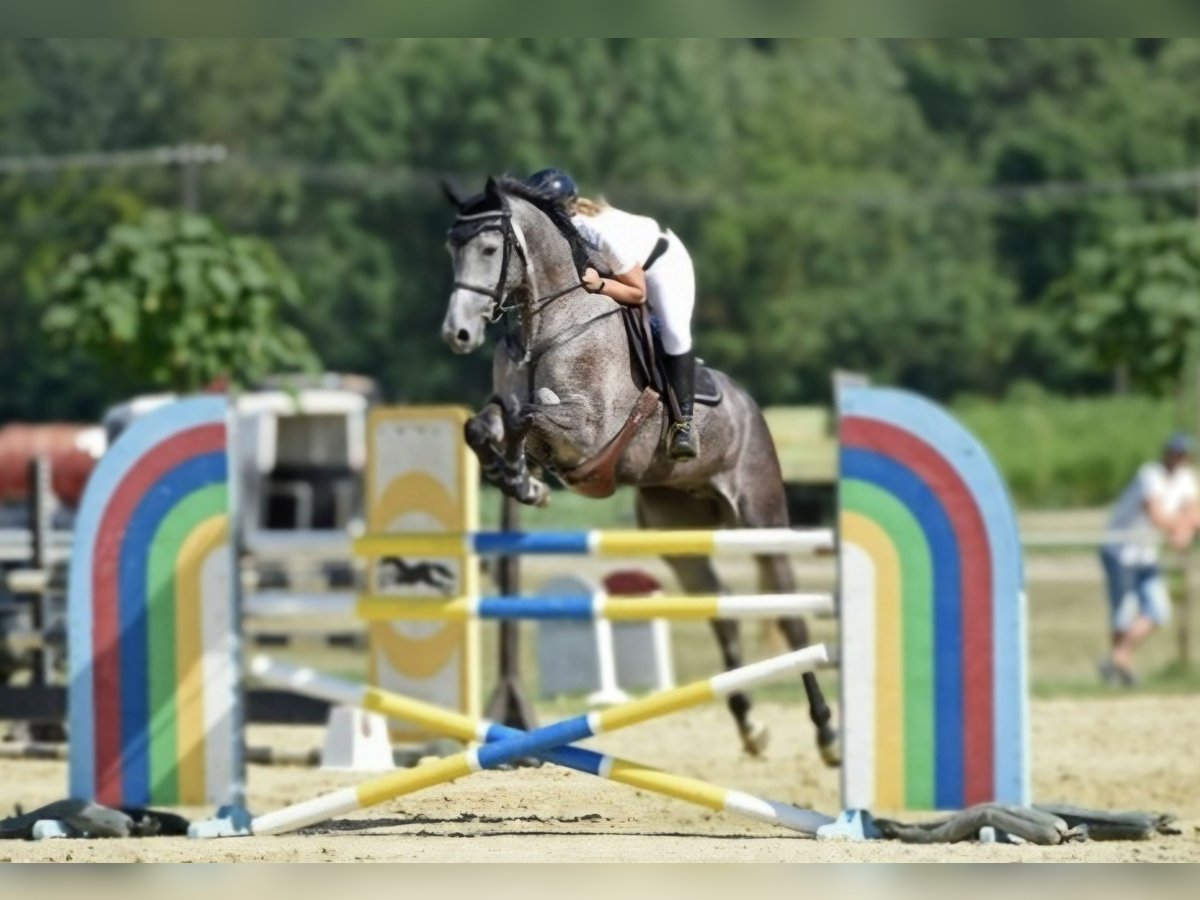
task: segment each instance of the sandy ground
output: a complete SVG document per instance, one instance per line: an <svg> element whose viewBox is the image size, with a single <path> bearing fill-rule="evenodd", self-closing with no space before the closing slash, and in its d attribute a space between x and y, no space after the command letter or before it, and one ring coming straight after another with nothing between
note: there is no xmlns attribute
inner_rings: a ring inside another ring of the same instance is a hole
<svg viewBox="0 0 1200 900"><path fill-rule="evenodd" d="M889 843L849 844L815 841L796 834L552 767L484 773L357 813L298 835L199 842L188 840L0 842L0 861L290 861L569 862L1110 861L1200 861L1200 694L1157 694L1156 674L1171 666L1179 651L1177 626L1149 640L1138 662L1149 686L1131 695L1098 689L1094 666L1108 639L1097 561L1091 553L1034 557L1029 562L1031 675L1033 682L1033 773L1037 800L1102 808L1160 811L1177 814L1183 834L1139 843L1080 844L1048 848L977 845L918 847ZM838 809L838 773L824 768L817 757L797 689L759 692L758 713L772 728L773 742L763 761L743 756L727 712L715 706L605 736L593 745L628 758L772 799L828 811ZM255 812L263 812L356 782L355 776L284 767L250 767L250 805ZM66 764L0 760L0 815L19 804L28 809L64 795ZM704 623L679 623L673 629L675 669L681 683L719 670L716 648ZM304 751L320 743L319 730L252 727L249 743ZM336 674L361 678L362 658L345 652L303 653L301 659ZM746 622L747 660L782 651L774 631ZM814 590L828 587L833 565L827 560L797 565L801 583ZM527 687L537 696L536 630L528 627L522 649ZM531 559L523 566L530 590L561 569L559 561ZM754 590L751 567L723 560L722 573L736 589ZM484 673L494 672L494 628L484 629ZM544 706L543 722L579 710L569 704ZM814 622L813 640L834 640L832 622ZM1191 616L1191 647L1200 647L1200 615ZM578 569L599 578L603 571L594 560L581 560ZM660 562L642 559L637 565L668 577ZM823 676L829 697L837 697L835 678ZM210 810L184 810L201 818Z"/></svg>
<svg viewBox="0 0 1200 900"><path fill-rule="evenodd" d="M1033 704L1035 797L1043 801L1060 801L1098 808L1168 811L1177 814L1184 834L1137 843L1092 843L1047 848L982 845L916 847L890 843L851 844L819 841L554 767L483 773L345 817L296 835L199 842L180 839L0 843L0 861L251 861L606 862L1075 861L1200 861L1200 702L1193 696L1140 696L1037 701ZM764 700L758 709L773 729L773 744L765 761L743 757L724 709L708 708L610 735L594 744L620 755L775 799L830 811L837 806L837 773L820 767L805 720L793 705ZM355 782L355 776L284 767L251 767L251 806L258 813ZM27 808L61 797L65 783L65 764L4 760L0 764L0 809ZM314 729L252 729L252 742L297 748L314 745L320 737Z"/></svg>

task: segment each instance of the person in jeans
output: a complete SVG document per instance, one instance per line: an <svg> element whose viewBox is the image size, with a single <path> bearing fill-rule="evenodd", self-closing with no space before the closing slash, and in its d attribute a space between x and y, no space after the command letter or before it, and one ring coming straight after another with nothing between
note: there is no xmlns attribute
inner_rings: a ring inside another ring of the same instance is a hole
<svg viewBox="0 0 1200 900"><path fill-rule="evenodd" d="M1108 536L1100 554L1106 580L1111 620L1111 652L1099 667L1105 682L1128 686L1134 684L1134 652L1156 628L1166 624L1170 616L1170 599L1159 563L1159 544L1164 537L1177 551L1189 546L1200 526L1200 491L1191 461L1193 445L1189 437L1178 433L1165 443L1160 460L1143 464L1117 501L1109 525Z"/></svg>

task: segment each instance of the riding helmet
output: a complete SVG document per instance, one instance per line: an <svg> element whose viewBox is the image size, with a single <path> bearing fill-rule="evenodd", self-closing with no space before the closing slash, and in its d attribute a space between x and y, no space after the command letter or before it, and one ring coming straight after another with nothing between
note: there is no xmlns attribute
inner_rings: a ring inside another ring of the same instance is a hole
<svg viewBox="0 0 1200 900"><path fill-rule="evenodd" d="M530 176L526 181L529 186L561 203L565 203L576 198L579 194L577 186L571 176L564 171L554 168L548 168L539 171Z"/></svg>

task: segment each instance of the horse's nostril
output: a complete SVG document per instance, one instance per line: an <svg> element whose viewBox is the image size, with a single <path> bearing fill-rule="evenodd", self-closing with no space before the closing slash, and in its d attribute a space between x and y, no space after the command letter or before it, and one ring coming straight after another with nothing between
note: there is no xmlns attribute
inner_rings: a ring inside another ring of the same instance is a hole
<svg viewBox="0 0 1200 900"><path fill-rule="evenodd" d="M470 337L469 332L465 329L460 329L457 333L457 340L461 343L467 343Z"/></svg>

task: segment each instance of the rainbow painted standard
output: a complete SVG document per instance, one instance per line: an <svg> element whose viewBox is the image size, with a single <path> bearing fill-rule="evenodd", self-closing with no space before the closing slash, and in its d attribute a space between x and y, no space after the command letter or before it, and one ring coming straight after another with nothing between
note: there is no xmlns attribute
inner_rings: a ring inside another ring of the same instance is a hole
<svg viewBox="0 0 1200 900"><path fill-rule="evenodd" d="M894 389L849 386L839 391L839 506L844 738L843 801L847 809L957 809L987 801L1027 804L1030 800L1023 569L1015 516L1005 484L981 444L941 408L917 395Z"/></svg>
<svg viewBox="0 0 1200 900"><path fill-rule="evenodd" d="M136 420L109 449L90 478L77 519L69 582L69 655L70 795L116 806L240 803L244 785L235 561L230 536L231 506L229 406L223 397L202 397L171 403Z"/></svg>

